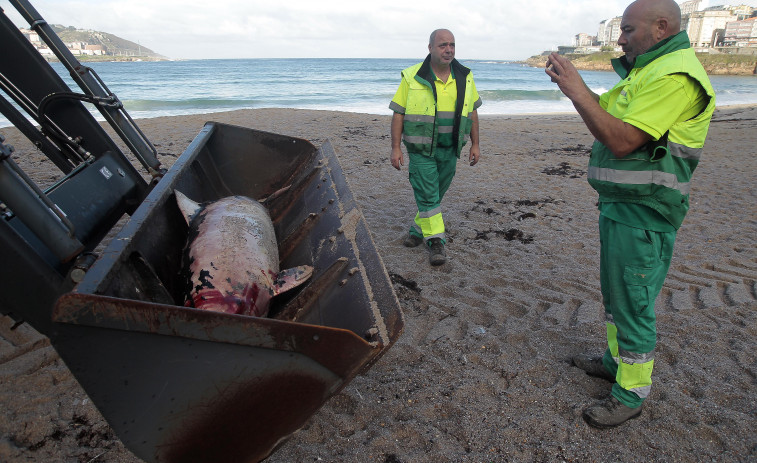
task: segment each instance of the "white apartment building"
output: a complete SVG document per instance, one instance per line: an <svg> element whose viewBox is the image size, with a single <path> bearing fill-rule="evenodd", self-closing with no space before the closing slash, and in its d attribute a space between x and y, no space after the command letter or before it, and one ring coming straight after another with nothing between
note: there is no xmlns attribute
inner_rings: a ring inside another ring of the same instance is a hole
<svg viewBox="0 0 757 463"><path fill-rule="evenodd" d="M620 25L623 17L617 17L610 19L600 22L597 36L597 40L601 45L616 46L621 32Z"/></svg>
<svg viewBox="0 0 757 463"><path fill-rule="evenodd" d="M603 44L605 39L605 33L607 20L604 20L599 23L599 25L597 33L597 41L598 43Z"/></svg>
<svg viewBox="0 0 757 463"><path fill-rule="evenodd" d="M730 10L718 9L709 9L702 11L696 11L688 15L683 18L681 28L687 31L692 48L708 48L713 46L716 39L716 32L720 29L725 29L727 23L732 21L736 18Z"/></svg>

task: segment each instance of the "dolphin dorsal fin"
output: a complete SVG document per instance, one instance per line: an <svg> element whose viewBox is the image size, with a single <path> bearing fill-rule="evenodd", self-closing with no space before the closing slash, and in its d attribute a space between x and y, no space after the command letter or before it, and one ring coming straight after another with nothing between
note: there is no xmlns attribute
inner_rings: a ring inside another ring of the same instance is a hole
<svg viewBox="0 0 757 463"><path fill-rule="evenodd" d="M273 282L273 296L277 295L301 285L311 277L314 270L312 266L306 265L300 266L284 270L279 272Z"/></svg>
<svg viewBox="0 0 757 463"><path fill-rule="evenodd" d="M194 202L185 195L178 190L174 190L176 198L177 204L183 215L188 225L192 219L198 212L202 207L199 203Z"/></svg>

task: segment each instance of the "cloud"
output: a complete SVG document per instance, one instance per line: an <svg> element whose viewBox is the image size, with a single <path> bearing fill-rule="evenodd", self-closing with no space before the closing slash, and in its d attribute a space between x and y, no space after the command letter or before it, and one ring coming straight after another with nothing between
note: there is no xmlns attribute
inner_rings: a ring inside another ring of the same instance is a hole
<svg viewBox="0 0 757 463"><path fill-rule="evenodd" d="M621 15L628 0L510 0L470 0L466 2L439 0L433 5L402 0L385 0L381 2L348 2L336 0L288 0L283 1L257 0L36 0L32 3L45 19L51 23L110 32L172 58L335 57L415 58L425 55L428 34L437 27L450 28L456 35L458 57L482 59L521 59L557 46L570 44L573 36L581 32L595 34L600 20ZM1 0L0 5L5 11L14 10L6 0Z"/></svg>

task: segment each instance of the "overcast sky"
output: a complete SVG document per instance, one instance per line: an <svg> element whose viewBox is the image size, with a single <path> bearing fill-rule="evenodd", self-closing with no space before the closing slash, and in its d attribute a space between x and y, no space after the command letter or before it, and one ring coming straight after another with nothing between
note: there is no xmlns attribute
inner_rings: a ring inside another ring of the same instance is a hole
<svg viewBox="0 0 757 463"><path fill-rule="evenodd" d="M630 0L485 0L418 2L406 0L112 0L33 0L33 5L48 23L108 32L146 47L173 59L338 57L377 58L418 58L426 55L428 35L434 28L447 27L455 34L458 58L507 60L524 58L570 43L574 35L584 32L594 35L601 20L621 15ZM17 25L28 27L8 0L0 0L0 7ZM757 0L730 2L757 6ZM710 0L710 6L727 2Z"/></svg>

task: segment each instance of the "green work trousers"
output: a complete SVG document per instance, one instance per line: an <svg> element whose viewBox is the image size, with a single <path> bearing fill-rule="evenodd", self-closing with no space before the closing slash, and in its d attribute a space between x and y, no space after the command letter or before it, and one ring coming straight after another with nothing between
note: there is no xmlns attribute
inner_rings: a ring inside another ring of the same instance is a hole
<svg viewBox="0 0 757 463"><path fill-rule="evenodd" d="M436 236L446 242L445 230L441 208L441 202L455 175L458 158L453 148L435 150L433 157L419 154L409 153L409 177L418 210L410 230L411 234L419 237L423 237L425 241Z"/></svg>
<svg viewBox="0 0 757 463"><path fill-rule="evenodd" d="M605 311L608 347L603 359L604 366L617 377L611 394L622 403L633 408L639 407L651 390L656 334L655 300L661 289L669 268L677 232L657 232L628 226L600 215L599 223L601 251L600 256L601 289Z"/></svg>

